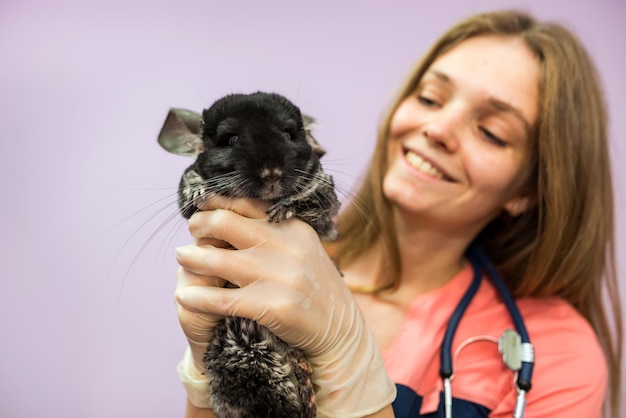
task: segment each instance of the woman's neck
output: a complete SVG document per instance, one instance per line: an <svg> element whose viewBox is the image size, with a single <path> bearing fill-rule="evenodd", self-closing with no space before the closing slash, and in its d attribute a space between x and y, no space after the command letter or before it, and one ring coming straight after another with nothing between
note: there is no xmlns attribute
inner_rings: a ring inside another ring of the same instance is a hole
<svg viewBox="0 0 626 418"><path fill-rule="evenodd" d="M401 270L398 286L388 291L377 292L381 298L390 299L402 304L408 303L416 297L443 286L455 277L465 264L464 254L473 237L469 234L457 234L430 228L423 225L411 225L401 222L396 227ZM379 240L372 248L363 254L348 267L346 277L348 285L356 291L365 291L383 288L390 284L393 272L392 267L382 240Z"/></svg>
<svg viewBox="0 0 626 418"><path fill-rule="evenodd" d="M408 232L399 229L398 238L398 245L402 269L399 281L398 291L405 293L409 296L415 297L445 285L462 269L465 263L464 254L469 243L465 240L441 235L427 230Z"/></svg>

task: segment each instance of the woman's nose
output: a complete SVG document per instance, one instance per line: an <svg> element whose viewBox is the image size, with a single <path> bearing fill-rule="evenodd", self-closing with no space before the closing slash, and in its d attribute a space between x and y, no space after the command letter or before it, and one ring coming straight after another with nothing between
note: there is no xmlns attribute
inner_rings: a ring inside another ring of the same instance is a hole
<svg viewBox="0 0 626 418"><path fill-rule="evenodd" d="M448 152L455 152L459 146L459 136L462 125L463 117L461 110L457 108L450 107L439 109L423 127L423 134L429 142L434 146L443 149Z"/></svg>

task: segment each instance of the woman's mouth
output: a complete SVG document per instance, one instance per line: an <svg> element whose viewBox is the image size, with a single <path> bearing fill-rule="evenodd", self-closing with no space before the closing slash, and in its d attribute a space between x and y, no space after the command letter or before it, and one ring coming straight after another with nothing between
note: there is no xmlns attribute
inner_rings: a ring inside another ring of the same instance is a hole
<svg viewBox="0 0 626 418"><path fill-rule="evenodd" d="M432 177L448 181L454 181L439 169L423 158L419 155L412 151L408 150L405 153L405 158L408 163L414 168L423 173Z"/></svg>

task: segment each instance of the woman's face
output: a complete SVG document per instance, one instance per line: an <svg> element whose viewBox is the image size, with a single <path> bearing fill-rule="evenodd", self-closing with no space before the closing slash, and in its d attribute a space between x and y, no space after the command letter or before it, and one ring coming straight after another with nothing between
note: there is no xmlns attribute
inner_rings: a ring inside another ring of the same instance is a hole
<svg viewBox="0 0 626 418"><path fill-rule="evenodd" d="M414 94L405 99L392 117L388 142L388 169L383 181L383 190L386 197L404 212L433 226L439 221L444 225L465 230L475 234L504 209L513 212L532 204L532 198L522 194L527 175L530 156L529 137L538 113L538 61L520 39L512 37L482 36L464 41L438 58L425 73Z"/></svg>

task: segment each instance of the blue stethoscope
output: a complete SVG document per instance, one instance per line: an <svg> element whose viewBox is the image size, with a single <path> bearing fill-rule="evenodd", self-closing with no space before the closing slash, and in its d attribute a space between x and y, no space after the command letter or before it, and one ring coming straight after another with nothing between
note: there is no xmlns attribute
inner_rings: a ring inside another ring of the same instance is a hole
<svg viewBox="0 0 626 418"><path fill-rule="evenodd" d="M498 342L499 349L507 366L517 373L516 386L518 393L513 418L523 418L526 403L525 395L531 388L531 382L534 360L534 349L530 341L523 319L511 294L493 265L486 255L479 249L471 245L467 252L467 256L473 268L473 280L452 315L445 333L441 349L441 362L440 375L443 380L444 390L445 418L452 418L452 404L451 381L453 375L452 358L452 341L459 323L466 309L477 291L482 279L482 268L484 268L501 296L511 316L516 330L507 330Z"/></svg>

